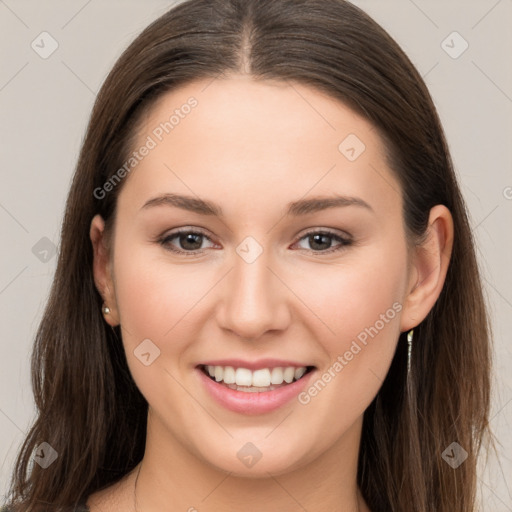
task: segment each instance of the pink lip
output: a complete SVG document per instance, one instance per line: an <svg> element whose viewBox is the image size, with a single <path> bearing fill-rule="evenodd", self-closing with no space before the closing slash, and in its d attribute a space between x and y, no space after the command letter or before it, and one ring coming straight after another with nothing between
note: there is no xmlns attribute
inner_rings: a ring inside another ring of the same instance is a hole
<svg viewBox="0 0 512 512"><path fill-rule="evenodd" d="M310 365L288 360L283 360L267 358L265 359L261 359L257 361L246 361L239 359L225 359L201 362L198 366L204 365L217 366L230 366L236 368L244 368L249 369L252 371L264 368L268 368L271 369L275 367L306 367Z"/></svg>
<svg viewBox="0 0 512 512"><path fill-rule="evenodd" d="M198 375L210 396L219 404L232 411L249 415L256 415L270 412L284 405L298 395L307 385L315 371L314 370L306 374L299 380L287 385L271 391L253 393L233 390L217 382L206 375L202 369L196 368ZM287 364L282 366L295 366Z"/></svg>

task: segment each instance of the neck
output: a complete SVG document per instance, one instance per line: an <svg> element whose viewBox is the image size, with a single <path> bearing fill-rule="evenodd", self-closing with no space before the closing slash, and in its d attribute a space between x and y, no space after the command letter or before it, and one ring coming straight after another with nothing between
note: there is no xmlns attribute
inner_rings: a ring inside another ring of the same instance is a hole
<svg viewBox="0 0 512 512"><path fill-rule="evenodd" d="M255 478L240 476L233 472L221 471L181 442L151 412L148 416L147 438L145 455L134 475L134 499L136 512L154 512L163 510L195 512L201 510L216 512L235 509L250 512L260 512L263 505L266 512L280 512L294 508L317 512L370 512L358 490L356 478L358 452L361 430L362 418L353 425L336 444L313 460L300 463L285 473L275 474L268 472ZM169 503L174 507L169 509Z"/></svg>

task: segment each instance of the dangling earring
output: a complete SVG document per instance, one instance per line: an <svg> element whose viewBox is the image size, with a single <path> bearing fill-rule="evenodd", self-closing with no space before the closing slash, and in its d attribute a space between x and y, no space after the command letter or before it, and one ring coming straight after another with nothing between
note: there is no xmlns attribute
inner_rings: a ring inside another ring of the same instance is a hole
<svg viewBox="0 0 512 512"><path fill-rule="evenodd" d="M110 314L110 308L104 304L103 303L102 310L103 314L106 315Z"/></svg>
<svg viewBox="0 0 512 512"><path fill-rule="evenodd" d="M413 334L414 330L412 329L408 332L407 336L408 350L407 369L408 374L410 373L411 363L412 344L413 338Z"/></svg>

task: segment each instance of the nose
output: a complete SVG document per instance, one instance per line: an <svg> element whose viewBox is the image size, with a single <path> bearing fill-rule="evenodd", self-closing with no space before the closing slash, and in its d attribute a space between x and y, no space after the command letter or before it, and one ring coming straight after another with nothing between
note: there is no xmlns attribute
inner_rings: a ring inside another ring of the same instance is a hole
<svg viewBox="0 0 512 512"><path fill-rule="evenodd" d="M290 321L290 310L288 302L291 294L278 276L276 271L271 268L271 262L264 251L255 261L249 263L242 258L235 254L233 262L234 266L222 283L217 305L217 321L219 326L234 333L243 339L252 340L258 339L268 332L285 330Z"/></svg>

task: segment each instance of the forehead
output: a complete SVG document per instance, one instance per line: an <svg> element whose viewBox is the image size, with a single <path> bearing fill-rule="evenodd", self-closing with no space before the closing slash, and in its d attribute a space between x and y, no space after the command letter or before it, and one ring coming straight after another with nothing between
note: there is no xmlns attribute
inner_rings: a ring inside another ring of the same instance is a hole
<svg viewBox="0 0 512 512"><path fill-rule="evenodd" d="M400 208L399 185L386 162L383 143L373 125L339 101L313 88L298 83L274 81L258 81L242 76L204 80L192 83L163 95L144 116L134 149L150 146L131 173L120 198L126 197L140 206L149 195L172 191L186 193L211 198L232 206L255 210L265 203L288 202L307 195L343 194L364 196L378 208L389 209L394 202Z"/></svg>

